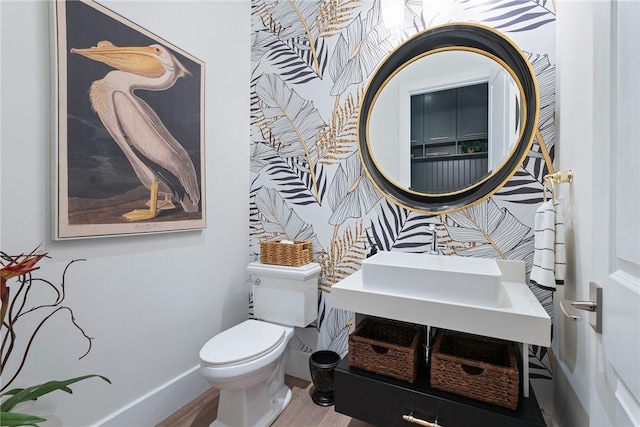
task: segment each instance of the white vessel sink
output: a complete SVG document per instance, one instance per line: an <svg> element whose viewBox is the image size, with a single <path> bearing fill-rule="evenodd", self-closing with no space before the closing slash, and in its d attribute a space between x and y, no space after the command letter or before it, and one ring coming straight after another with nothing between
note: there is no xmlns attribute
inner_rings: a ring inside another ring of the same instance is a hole
<svg viewBox="0 0 640 427"><path fill-rule="evenodd" d="M468 304L489 307L501 307L503 294L501 270L495 260L491 259L407 253L384 251L364 260L362 266L362 289L414 298L426 299L457 304Z"/></svg>
<svg viewBox="0 0 640 427"><path fill-rule="evenodd" d="M463 296L447 294L445 289L454 283L448 282L443 286L436 289L429 287L420 291L425 297L411 296L419 292L402 283L398 276L392 277L392 281L387 281L376 290L369 287L378 279L366 280L363 273L372 266L368 265L332 286L330 296L333 307L353 312L474 334L547 347L550 346L551 324L550 317L525 282L526 278L526 264L522 261L499 260L495 262L502 273L501 288L502 297L500 306L496 307L482 305ZM464 294L475 285L475 277L471 277L471 283L463 283L457 289ZM395 254L382 254L381 260L376 261L373 256L366 261L374 264ZM459 257L459 261L466 263L474 260ZM399 259L411 254L399 254ZM431 256L438 258L455 258L443 256ZM385 268L380 268L381 272L386 275Z"/></svg>

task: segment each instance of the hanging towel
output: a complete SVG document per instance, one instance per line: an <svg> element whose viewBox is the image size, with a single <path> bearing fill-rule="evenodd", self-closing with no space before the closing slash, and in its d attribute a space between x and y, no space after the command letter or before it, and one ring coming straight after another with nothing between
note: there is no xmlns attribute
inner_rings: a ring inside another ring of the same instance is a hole
<svg viewBox="0 0 640 427"><path fill-rule="evenodd" d="M564 279L566 263L565 243L562 200L558 199L554 201L550 200L542 203L536 211L534 221L534 254L533 265L530 277L530 282L544 289L555 290L557 285L564 285Z"/></svg>
<svg viewBox="0 0 640 427"><path fill-rule="evenodd" d="M549 200L541 204L536 210L534 220L534 252L533 265L530 276L530 282L545 289L555 290L555 220L555 209L553 201Z"/></svg>
<svg viewBox="0 0 640 427"><path fill-rule="evenodd" d="M565 240L564 218L563 205L563 198L559 197L554 201L555 215L555 262L554 273L556 285L564 285L566 263Z"/></svg>

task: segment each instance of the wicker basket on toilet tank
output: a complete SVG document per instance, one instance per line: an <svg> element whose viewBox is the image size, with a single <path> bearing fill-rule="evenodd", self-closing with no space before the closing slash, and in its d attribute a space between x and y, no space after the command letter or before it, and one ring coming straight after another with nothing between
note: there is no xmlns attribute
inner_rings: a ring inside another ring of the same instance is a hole
<svg viewBox="0 0 640 427"><path fill-rule="evenodd" d="M313 249L311 241L296 241L292 243L283 243L276 241L260 241L260 262L264 264L291 266L295 267L305 265L311 262L313 257Z"/></svg>

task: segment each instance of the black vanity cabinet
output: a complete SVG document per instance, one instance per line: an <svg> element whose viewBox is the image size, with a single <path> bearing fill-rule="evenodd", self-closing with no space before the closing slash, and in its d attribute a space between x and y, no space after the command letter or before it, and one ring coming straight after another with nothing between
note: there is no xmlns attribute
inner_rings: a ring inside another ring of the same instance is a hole
<svg viewBox="0 0 640 427"><path fill-rule="evenodd" d="M355 368L350 368L345 357L334 370L335 406L336 411L372 424L385 427L406 427L416 425L404 420L402 415L411 415L416 418L445 427L496 427L547 427L532 388L529 397L523 398L521 394L518 406L514 411L431 388L426 368L422 369L413 383L404 382Z"/></svg>

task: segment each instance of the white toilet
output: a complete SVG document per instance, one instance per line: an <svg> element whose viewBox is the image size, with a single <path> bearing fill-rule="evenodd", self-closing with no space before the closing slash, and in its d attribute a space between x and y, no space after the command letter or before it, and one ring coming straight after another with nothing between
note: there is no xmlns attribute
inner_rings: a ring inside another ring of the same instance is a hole
<svg viewBox="0 0 640 427"><path fill-rule="evenodd" d="M210 384L220 390L217 418L210 426L217 427L255 427L270 426L291 400L291 392L284 382L285 367L289 353L288 343L294 333L293 326L305 327L317 319L318 276L321 269L319 264L312 263L299 267L276 266L253 262L247 268L252 282L254 315L257 320L248 320L216 335L205 344L200 352L200 371Z"/></svg>

